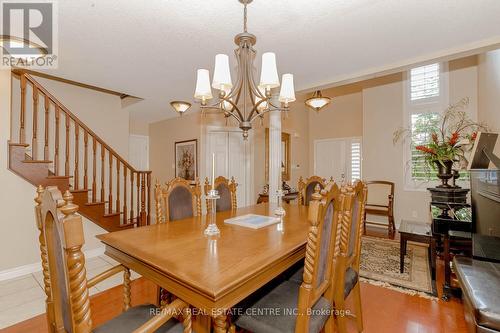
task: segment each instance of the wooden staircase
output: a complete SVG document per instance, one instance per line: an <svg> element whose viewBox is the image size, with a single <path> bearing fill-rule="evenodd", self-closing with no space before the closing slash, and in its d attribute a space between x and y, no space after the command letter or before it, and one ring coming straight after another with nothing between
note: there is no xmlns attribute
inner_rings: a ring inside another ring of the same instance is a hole
<svg viewBox="0 0 500 333"><path fill-rule="evenodd" d="M142 171L136 170L42 86L27 73L13 71L13 90L19 80L20 92L19 110L12 109L12 122L11 139L9 143L9 169L35 186L56 186L62 191L70 190L74 197L74 203L80 206L79 213L108 231L113 231L150 224L151 171ZM32 130L27 135L26 126L30 121ZM19 136L14 138L15 130L18 130ZM29 95L31 103L26 102ZM38 134L43 128L43 135Z"/></svg>

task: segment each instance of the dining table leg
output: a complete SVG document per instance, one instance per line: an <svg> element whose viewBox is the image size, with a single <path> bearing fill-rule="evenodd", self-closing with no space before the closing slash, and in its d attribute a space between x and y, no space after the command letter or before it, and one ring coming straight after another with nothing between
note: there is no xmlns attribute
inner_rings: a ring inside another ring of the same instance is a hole
<svg viewBox="0 0 500 333"><path fill-rule="evenodd" d="M225 314L220 314L214 317L214 332L217 333L226 333L227 331L227 315Z"/></svg>

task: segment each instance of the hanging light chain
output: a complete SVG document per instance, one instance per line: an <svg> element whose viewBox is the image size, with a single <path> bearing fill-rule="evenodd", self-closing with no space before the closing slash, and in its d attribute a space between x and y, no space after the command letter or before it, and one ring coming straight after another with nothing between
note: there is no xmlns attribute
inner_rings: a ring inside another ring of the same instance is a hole
<svg viewBox="0 0 500 333"><path fill-rule="evenodd" d="M245 1L244 6L244 32L247 33L247 4Z"/></svg>

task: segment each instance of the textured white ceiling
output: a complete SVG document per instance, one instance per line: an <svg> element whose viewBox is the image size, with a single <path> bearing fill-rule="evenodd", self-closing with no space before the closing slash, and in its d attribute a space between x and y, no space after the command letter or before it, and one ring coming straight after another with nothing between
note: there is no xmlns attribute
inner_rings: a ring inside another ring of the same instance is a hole
<svg viewBox="0 0 500 333"><path fill-rule="evenodd" d="M174 116L168 102L173 99L192 100L197 68L209 68L212 74L215 53L228 53L233 61L234 35L242 31L242 5L236 0L150 0L146 1L120 0L59 0L59 68L50 74L145 98L142 102L130 106L133 120L151 122ZM277 54L278 72L294 72L296 89L301 90L329 83L378 68L446 50L460 47L479 41L500 38L500 0L254 0L248 11L248 30L257 36L256 48L259 60L262 52L273 51Z"/></svg>

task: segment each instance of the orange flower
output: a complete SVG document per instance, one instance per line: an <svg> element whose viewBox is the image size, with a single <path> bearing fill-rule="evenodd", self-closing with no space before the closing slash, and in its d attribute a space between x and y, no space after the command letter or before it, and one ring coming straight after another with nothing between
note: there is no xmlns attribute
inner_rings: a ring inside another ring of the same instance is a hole
<svg viewBox="0 0 500 333"><path fill-rule="evenodd" d="M414 148L418 150L426 153L435 155L437 153L432 149L422 145L418 145L420 146L417 146Z"/></svg>
<svg viewBox="0 0 500 333"><path fill-rule="evenodd" d="M471 136L470 140L473 141L477 138L477 132L473 132Z"/></svg>
<svg viewBox="0 0 500 333"><path fill-rule="evenodd" d="M449 143L452 147L453 146L458 142L459 135L458 132L454 132L450 138Z"/></svg>
<svg viewBox="0 0 500 333"><path fill-rule="evenodd" d="M438 137L437 133L433 132L432 134L432 138L433 142L437 144L438 142Z"/></svg>

